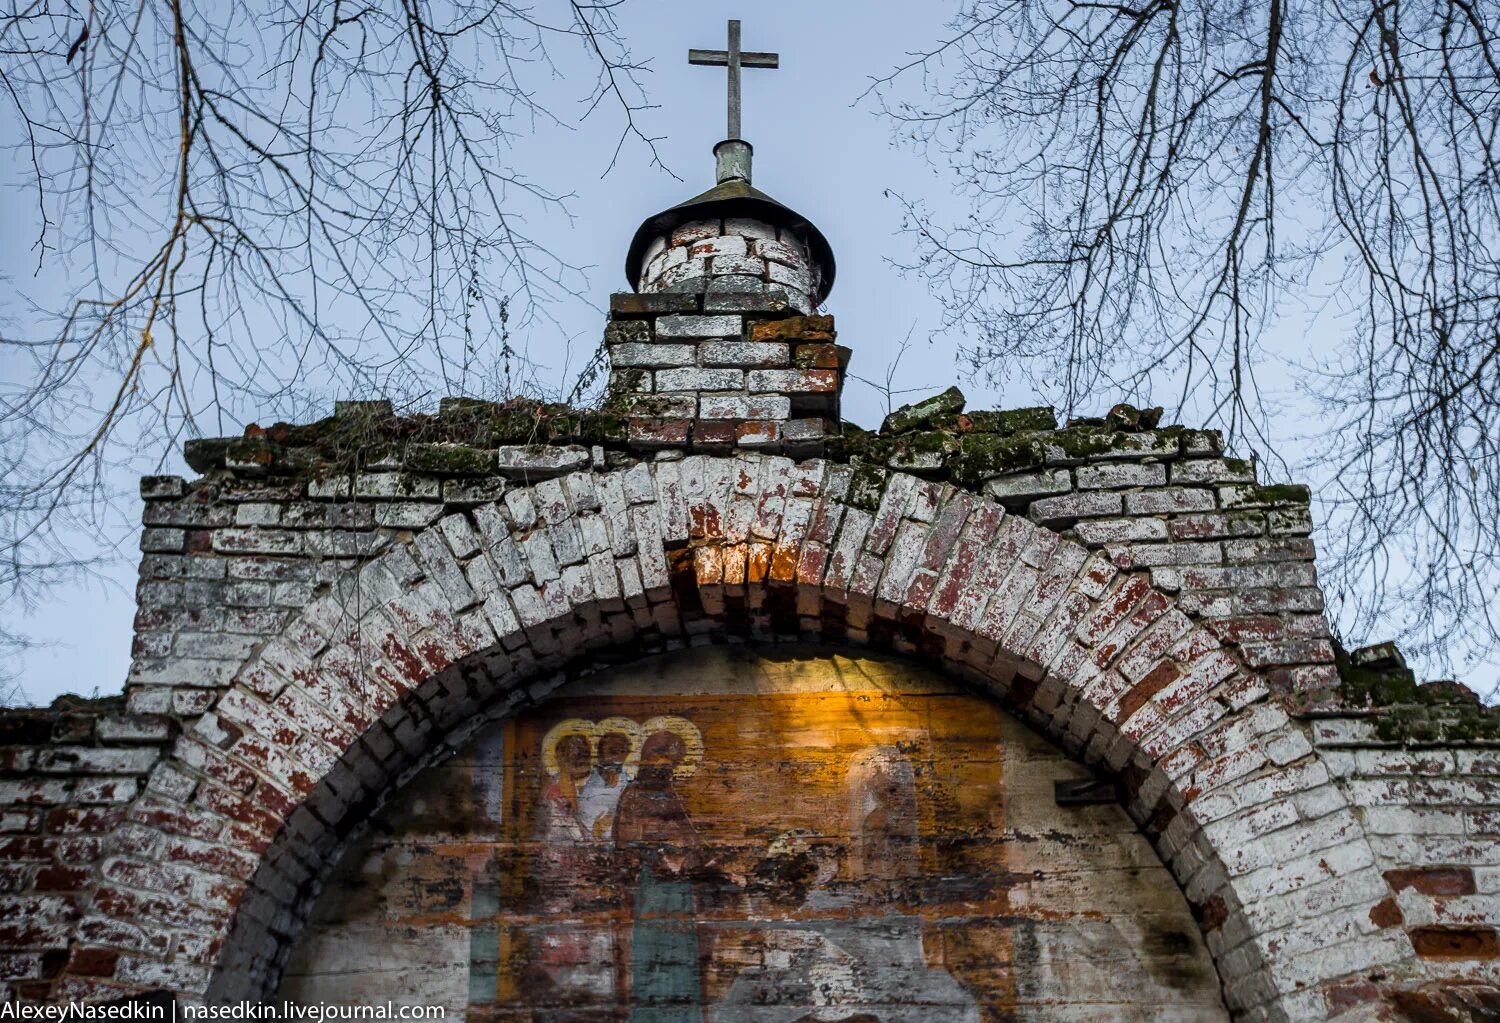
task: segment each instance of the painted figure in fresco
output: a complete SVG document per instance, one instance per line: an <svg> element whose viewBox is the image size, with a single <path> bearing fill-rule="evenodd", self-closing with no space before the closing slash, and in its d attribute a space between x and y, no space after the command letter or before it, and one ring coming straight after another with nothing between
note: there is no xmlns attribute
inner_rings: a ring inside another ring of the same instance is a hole
<svg viewBox="0 0 1500 1023"><path fill-rule="evenodd" d="M679 718L647 721L636 776L620 797L614 820L614 842L635 882L634 913L626 954L628 958L629 1023L703 1023L695 876L704 866L700 840L674 782L692 771L701 752L701 739L691 724Z"/></svg>
<svg viewBox="0 0 1500 1023"><path fill-rule="evenodd" d="M597 764L583 786L579 798L581 819L593 838L608 838L612 832L616 808L623 793L634 776L634 761L640 740L640 725L626 718L610 718L598 723Z"/></svg>
<svg viewBox="0 0 1500 1023"><path fill-rule="evenodd" d="M913 768L909 759L896 747L880 746L861 751L852 758L846 776L849 850L845 882L832 884L832 871L818 869L799 902L794 916L767 935L765 965L746 968L736 978L714 1014L715 1023L922 1023L980 1023L978 1003L945 969L926 966L920 918L912 911L922 870L918 848L920 819ZM791 845L784 835L771 845Z"/></svg>
<svg viewBox="0 0 1500 1023"><path fill-rule="evenodd" d="M561 847L569 840L579 842L589 837L580 809L580 795L593 770L593 751L588 733L573 730L558 737L552 750L556 766L542 795L538 838L549 845Z"/></svg>
<svg viewBox="0 0 1500 1023"><path fill-rule="evenodd" d="M609 999L614 993L613 943L610 929L584 920L575 893L597 888L607 868L607 848L594 839L582 809L582 792L594 772L591 724L575 719L556 725L543 741L543 759L550 778L541 796L536 824L537 854L532 867L546 923L537 932L536 966L550 990L549 998L568 1004Z"/></svg>
<svg viewBox="0 0 1500 1023"><path fill-rule="evenodd" d="M902 887L921 875L918 847L919 812L916 797L915 777L910 760L894 748L885 746L864 750L851 757L846 776L850 845L850 875L869 886L871 900L889 903L900 896Z"/></svg>

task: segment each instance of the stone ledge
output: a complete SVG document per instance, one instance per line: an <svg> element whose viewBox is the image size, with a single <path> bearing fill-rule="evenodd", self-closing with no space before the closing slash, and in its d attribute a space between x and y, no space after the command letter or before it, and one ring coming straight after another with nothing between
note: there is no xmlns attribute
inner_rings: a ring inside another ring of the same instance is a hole
<svg viewBox="0 0 1500 1023"><path fill-rule="evenodd" d="M1335 690L1309 693L1298 711L1306 718L1350 719L1347 725L1330 724L1321 744L1358 746L1373 745L1417 748L1438 747L1500 746L1500 706L1484 706L1476 693L1460 683L1449 680L1418 682L1395 643L1384 642L1349 651L1335 644L1335 662L1340 682Z"/></svg>

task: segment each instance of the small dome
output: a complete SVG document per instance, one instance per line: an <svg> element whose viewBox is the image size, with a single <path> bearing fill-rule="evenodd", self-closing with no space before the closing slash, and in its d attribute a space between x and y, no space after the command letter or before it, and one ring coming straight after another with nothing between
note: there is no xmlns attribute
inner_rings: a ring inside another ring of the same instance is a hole
<svg viewBox="0 0 1500 1023"><path fill-rule="evenodd" d="M815 300L818 305L826 299L834 280L835 262L831 246L819 230L806 218L757 189L740 177L723 181L694 198L647 218L637 230L630 244L625 265L626 277L633 289L640 291L643 266L647 253L655 239L670 235L677 227L693 221L732 218L754 220L778 228L788 228L803 238L818 271Z"/></svg>

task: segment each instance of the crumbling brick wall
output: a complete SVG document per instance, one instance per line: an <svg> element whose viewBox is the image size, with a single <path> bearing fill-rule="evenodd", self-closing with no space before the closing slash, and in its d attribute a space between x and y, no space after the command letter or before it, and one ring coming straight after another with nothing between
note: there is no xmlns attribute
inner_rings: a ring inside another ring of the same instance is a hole
<svg viewBox="0 0 1500 1023"><path fill-rule="evenodd" d="M146 920L139 926L90 912L90 900L108 844L132 820L151 813L152 797L149 778L178 732L178 720L169 715L129 713L121 696L92 700L64 697L48 709L12 709L0 715L0 924L0 973L14 998L43 1001L57 995L50 981L65 969L81 975L129 976L129 951L159 941ZM165 857L192 856L189 839L160 848ZM103 946L83 950L80 941Z"/></svg>
<svg viewBox="0 0 1500 1023"><path fill-rule="evenodd" d="M647 366L652 387L620 377L602 409L446 400L435 415L395 416L381 403L347 403L318 424L281 424L188 445L197 480L145 479L136 647L123 701L5 713L0 785L5 831L3 965L13 996L50 999L164 988L201 995L224 949L211 935L254 912L282 928L331 845L283 843L305 821L296 792L336 819L364 813L401 775L339 760L347 734L410 767L448 734L411 694L430 684L454 693L445 713L478 713L483 692L436 670L466 649L499 671L546 680L571 655L611 649L617 657L713 639L806 635L897 650L962 674L978 655L1015 662L1000 695L1070 751L1118 777L1128 807L1183 883L1243 1019L1274 1018L1276 1000L1332 1015L1407 1011L1401 1005L1481 1005L1495 987L1493 843L1496 717L1457 692L1365 686L1330 638L1315 577L1307 490L1264 483L1212 433L1157 424L1151 412L1118 406L1099 418L1058 425L1049 410L969 411L955 392L896 412L874 433L837 420L843 361L830 320L727 291L713 300L743 306L721 325L705 294L619 297L611 345L670 346ZM392 702L364 705L345 684L359 654L327 648L342 623L371 613L413 644L376 652ZM1329 948L1282 950L1303 978L1277 991L1250 960L1258 936L1326 920ZM1026 644L1072 644L1101 659L1073 664L1077 685L1024 665ZM1216 895L1236 857L1254 906ZM830 373L831 389L796 389L767 374ZM268 901L240 901L250 878L283 877ZM1103 738L1144 711L1157 715L1149 735ZM652 415L632 394L678 401L680 416ZM702 413L733 396L746 414L720 420ZM1006 626L985 636L986 607ZM1090 688L1088 669L1118 689ZM505 592L491 619L485 594Z"/></svg>

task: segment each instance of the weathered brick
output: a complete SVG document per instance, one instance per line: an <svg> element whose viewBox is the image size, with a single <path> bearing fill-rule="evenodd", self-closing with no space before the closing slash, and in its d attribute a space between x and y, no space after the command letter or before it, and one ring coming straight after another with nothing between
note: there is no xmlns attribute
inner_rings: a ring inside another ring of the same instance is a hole
<svg viewBox="0 0 1500 1023"><path fill-rule="evenodd" d="M679 448L687 445L691 435L692 421L686 418L633 418L629 424L628 438L632 446L651 448Z"/></svg>
<svg viewBox="0 0 1500 1023"><path fill-rule="evenodd" d="M689 246L689 257L702 257L745 256L749 249L745 238L731 234L726 234L693 242Z"/></svg>
<svg viewBox="0 0 1500 1023"><path fill-rule="evenodd" d="M185 482L181 477L169 475L143 476L140 481L139 488L140 497L144 500L156 500L171 499L181 497L185 492L186 487Z"/></svg>
<svg viewBox="0 0 1500 1023"><path fill-rule="evenodd" d="M442 515L443 509L442 504L411 502L389 502L376 507L376 522L379 526L398 529L420 529L430 524Z"/></svg>
<svg viewBox="0 0 1500 1023"><path fill-rule="evenodd" d="M810 393L837 392L839 384L838 371L818 369L766 369L748 371L747 382L750 390L755 392Z"/></svg>
<svg viewBox="0 0 1500 1023"><path fill-rule="evenodd" d="M784 396L760 394L749 396L727 395L703 395L698 400L698 414L700 418L709 420L722 419L783 420L791 416L791 401Z"/></svg>
<svg viewBox="0 0 1500 1023"><path fill-rule="evenodd" d="M442 486L442 499L445 504L454 505L467 505L491 503L501 499L505 491L506 481L500 478L470 480L460 479L444 480Z"/></svg>
<svg viewBox="0 0 1500 1023"><path fill-rule="evenodd" d="M1132 515L1145 515L1212 511L1216 506L1215 496L1212 490L1174 487L1125 494L1125 511Z"/></svg>
<svg viewBox="0 0 1500 1023"><path fill-rule="evenodd" d="M1190 458L1174 462L1171 466L1171 483L1178 484L1250 483L1254 481L1254 466L1251 462L1234 459L1212 458Z"/></svg>
<svg viewBox="0 0 1500 1023"><path fill-rule="evenodd" d="M1146 543L1112 544L1105 549L1115 565L1123 569L1169 565L1187 565L1220 564L1223 560L1223 553L1218 542L1182 542L1178 543Z"/></svg>
<svg viewBox="0 0 1500 1023"><path fill-rule="evenodd" d="M671 245L676 246L688 245L697 241L716 236L722 233L722 221L716 219L691 221L683 224L674 229L671 235Z"/></svg>
<svg viewBox="0 0 1500 1023"><path fill-rule="evenodd" d="M512 445L500 447L497 451L497 470L507 478L525 481L534 481L553 478L588 467L591 461L588 449L577 445L562 446L548 445Z"/></svg>
<svg viewBox="0 0 1500 1023"><path fill-rule="evenodd" d="M428 499L435 500L440 497L440 484L438 480L413 474L412 473L362 473L356 477L353 490L354 496L362 498L407 499Z"/></svg>
<svg viewBox="0 0 1500 1023"><path fill-rule="evenodd" d="M777 342L735 341L706 341L699 345L700 362L707 367L735 366L744 367L784 367L790 363L789 345Z"/></svg>
<svg viewBox="0 0 1500 1023"><path fill-rule="evenodd" d="M1074 527L1074 532L1080 541L1090 546L1131 541L1163 541L1169 538L1166 520L1158 518L1118 518L1079 521Z"/></svg>
<svg viewBox="0 0 1500 1023"><path fill-rule="evenodd" d="M1096 491L1084 493L1072 493L1055 497L1042 498L1032 503L1028 510L1028 517L1041 525L1053 525L1085 517L1119 516L1124 506L1122 495L1118 493Z"/></svg>
<svg viewBox="0 0 1500 1023"><path fill-rule="evenodd" d="M682 394L645 394L625 396L618 401L619 407L633 418L662 419L692 419L697 413L697 397L693 392Z"/></svg>
<svg viewBox="0 0 1500 1023"><path fill-rule="evenodd" d="M174 553L184 551L186 543L186 531L180 528L148 527L142 530L140 549L144 552L163 552Z"/></svg>
<svg viewBox="0 0 1500 1023"><path fill-rule="evenodd" d="M697 355L695 345L680 343L648 344L640 343L624 343L610 349L610 359L614 367L683 367L695 365Z"/></svg>
<svg viewBox="0 0 1500 1023"><path fill-rule="evenodd" d="M656 337L661 338L738 338L742 336L743 321L740 316L728 314L715 315L665 315L656 320Z"/></svg>
<svg viewBox="0 0 1500 1023"><path fill-rule="evenodd" d="M813 288L813 280L809 271L777 262L766 261L766 277L771 282L784 285L792 289L803 292L810 292Z"/></svg>
<svg viewBox="0 0 1500 1023"><path fill-rule="evenodd" d="M1054 468L1034 472L994 478L985 482L983 489L985 495L1001 502L1024 501L1040 497L1069 493L1073 488L1071 473L1067 468Z"/></svg>
<svg viewBox="0 0 1500 1023"><path fill-rule="evenodd" d="M759 283L752 287L730 288L725 282L715 281L710 283L709 288L703 299L705 312L764 313L781 313L809 304L804 300L795 299L779 286L764 285Z"/></svg>
<svg viewBox="0 0 1500 1023"><path fill-rule="evenodd" d="M613 293L610 300L610 311L612 315L622 317L652 315L662 313L689 313L697 311L697 296L686 294L658 293Z"/></svg>
<svg viewBox="0 0 1500 1023"><path fill-rule="evenodd" d="M682 368L658 370L656 374L656 390L660 392L683 391L715 391L738 390L744 386L744 371L736 368Z"/></svg>
<svg viewBox="0 0 1500 1023"><path fill-rule="evenodd" d="M1166 481L1166 466L1159 464L1106 464L1102 465L1081 465L1073 472L1079 489L1114 489L1134 487L1151 487L1164 485Z"/></svg>

